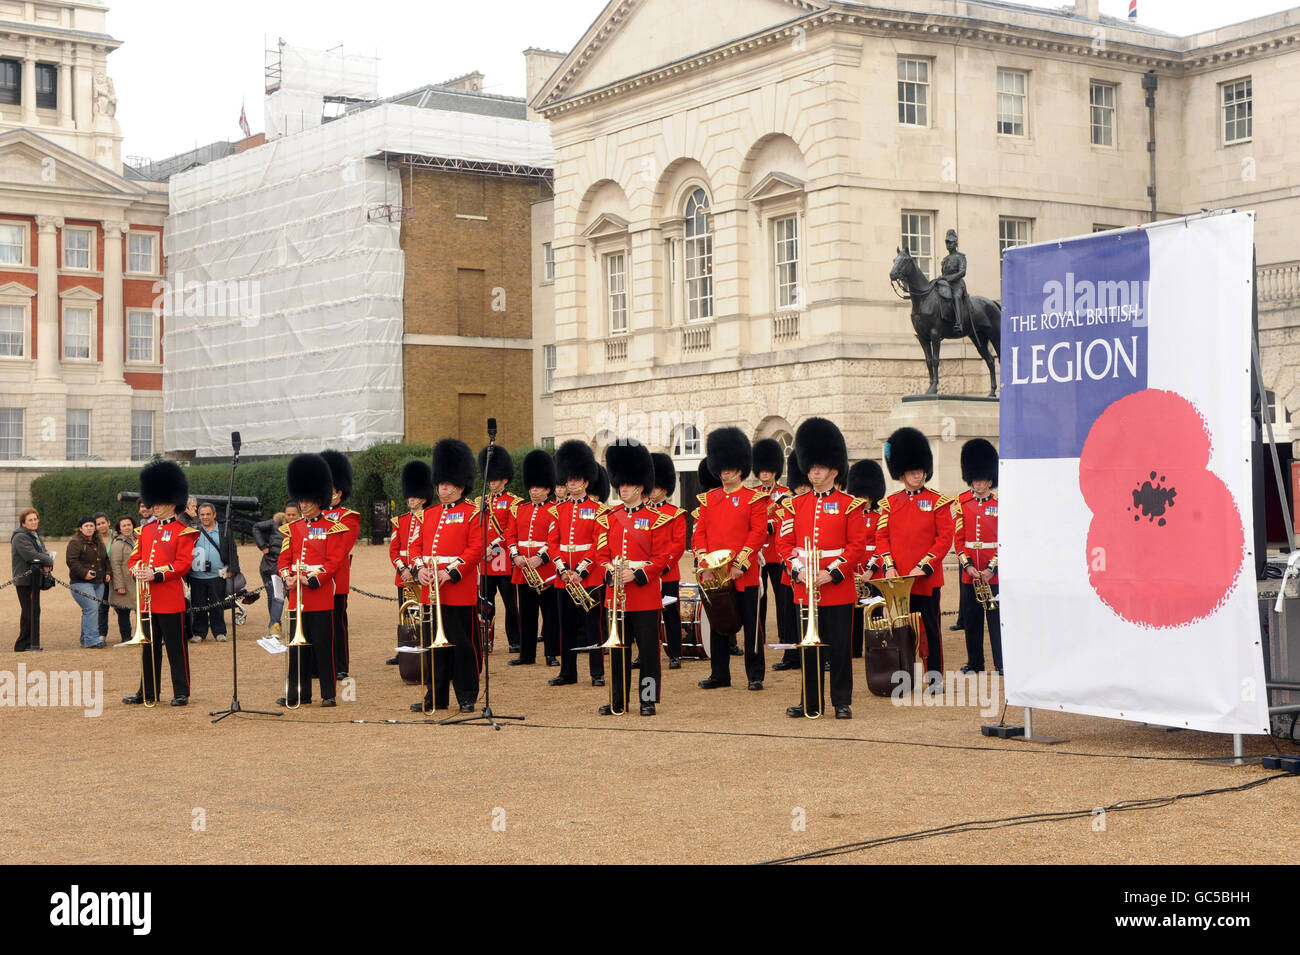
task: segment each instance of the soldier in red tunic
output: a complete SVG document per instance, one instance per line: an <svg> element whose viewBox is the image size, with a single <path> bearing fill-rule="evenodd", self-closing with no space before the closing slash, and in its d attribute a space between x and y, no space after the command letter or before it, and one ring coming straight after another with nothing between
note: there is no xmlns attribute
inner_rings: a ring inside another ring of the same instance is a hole
<svg viewBox="0 0 1300 955"><path fill-rule="evenodd" d="M567 496L556 509L558 552L553 556L558 573L556 591L563 591L567 582L573 581L585 589L594 602L590 610L579 608L567 592L559 593L561 662L560 674L548 682L552 687L577 683L577 659L575 648L602 644L601 608L604 573L595 559L599 528L597 518L606 508L602 498L590 492L606 479L590 448L583 441L571 440L562 443L555 453L557 477L567 488ZM588 651L592 686L604 686L605 670L602 650Z"/></svg>
<svg viewBox="0 0 1300 955"><path fill-rule="evenodd" d="M790 594L790 598L786 604L784 617L779 622L780 633L791 635L790 642L797 643L802 636L800 632L800 611L793 598L793 587L787 564L778 558L778 565L781 569L781 584ZM790 490L786 500L791 500L803 494L809 493L811 489L807 476L800 470L795 453L791 450L786 460L785 474ZM773 670L800 670L802 665L801 652L796 649L789 649L783 652L782 659L773 665ZM780 527L777 531L778 544L780 537ZM778 602L778 615L782 611Z"/></svg>
<svg viewBox="0 0 1300 955"><path fill-rule="evenodd" d="M801 469L808 477L813 491L786 502L781 511L781 557L790 570L795 601L817 615L817 626L830 663L831 701L837 719L851 719L852 686L851 629L853 610L857 600L853 571L864 559L866 528L858 512L866 502L837 489L837 483L848 470L846 443L838 427L826 419L813 417L801 424L795 434L795 451ZM803 667L804 699L809 707L819 706L822 671L813 665ZM787 708L788 716L820 715L801 704ZM809 565L809 544L821 554L817 566ZM816 582L816 607L810 604L810 587Z"/></svg>
<svg viewBox="0 0 1300 955"><path fill-rule="evenodd" d="M509 665L530 665L536 662L539 610L541 617L541 630L547 665L559 665L558 605L554 599L555 567L552 555L558 552L559 541L556 521L557 509L550 499L555 481L554 459L545 450L533 450L524 457L522 468L524 484L530 499L513 507L507 538L507 550L514 566L513 584L518 597L520 616L520 656L509 661ZM540 593L533 590L524 574L525 565L535 571L545 585Z"/></svg>
<svg viewBox="0 0 1300 955"><path fill-rule="evenodd" d="M640 712L642 716L655 715L655 705L661 695L661 674L658 627L662 606L661 577L670 564L673 542L673 517L646 506L646 497L656 485L653 461L646 447L630 439L621 439L605 451L611 484L616 488L621 502L599 515L597 561L605 572L605 610L612 609L616 591L621 584L623 599L624 648L610 656L611 701L624 712L630 695L631 651L635 644L640 660ZM611 703L599 708L601 716L615 712Z"/></svg>
<svg viewBox="0 0 1300 955"><path fill-rule="evenodd" d="M432 458L432 479L440 502L425 510L419 535L411 551L422 587L422 600L427 606L421 646L431 647L439 615L451 649L430 649L432 668L425 668L425 699L410 706L414 712L448 709L450 684L454 684L461 713L473 713L479 690L479 644L474 623L480 562L484 548L482 528L475 505L467 496L473 488L476 474L474 454L465 443L456 439L442 439L434 446Z"/></svg>
<svg viewBox="0 0 1300 955"><path fill-rule="evenodd" d="M762 690L765 673L764 645L758 639L759 553L767 534L767 492L746 487L742 483L750 474L753 448L740 428L728 427L711 431L706 440L706 462L709 470L723 485L698 496L701 506L691 542L698 564L706 554L728 550L732 556L728 573L735 587L744 635L745 670L750 690ZM702 689L731 686L729 644L735 633L721 633L716 626L711 629L711 675L698 683ZM717 574L704 567L700 572L700 583L707 587Z"/></svg>
<svg viewBox="0 0 1300 955"><path fill-rule="evenodd" d="M682 642L682 631L679 600L680 596L680 561L686 550L686 511L668 500L675 492L677 480L675 466L670 456L663 453L652 453L655 483L647 505L671 518L671 545L667 569L660 581L663 598L675 598L662 607L662 619L665 633L670 670L681 668Z"/></svg>
<svg viewBox="0 0 1300 955"><path fill-rule="evenodd" d="M877 461L867 459L853 464L849 471L846 487L848 493L867 502L856 513L861 514L865 529L865 559L854 571L855 577L864 581L869 581L883 575L883 569L877 551L876 537L880 516L879 506L885 496L886 488L883 470ZM853 656L857 658L863 656L864 626L864 608L860 603L855 605L853 620Z"/></svg>
<svg viewBox="0 0 1300 955"><path fill-rule="evenodd" d="M966 588L961 586L959 596L959 606L955 622L948 628L953 631L963 631L965 627L965 620L968 609ZM968 488L957 496L957 502L960 510L972 498L973 492Z"/></svg>
<svg viewBox="0 0 1300 955"><path fill-rule="evenodd" d="M758 489L768 493L767 528L765 540L761 549L762 563L760 574L763 586L759 599L759 626L763 643L774 642L784 643L797 642L785 628L793 601L791 588L783 579L785 569L781 561L779 544L781 517L780 510L785 500L791 496L789 488L779 483L783 472L784 456L778 442L770 437L753 443L753 469L759 480ZM767 628L768 594L775 597L775 634ZM783 659L773 664L772 670L783 670L792 668Z"/></svg>
<svg viewBox="0 0 1300 955"><path fill-rule="evenodd" d="M343 541L345 557L335 580L333 622L334 660L338 670L335 678L342 680L347 678L350 664L348 606L352 551L359 537L361 526L361 515L343 504L353 490L353 475L350 461L343 453L327 448L321 454L331 470L333 489L329 504L324 510L324 517L347 527L347 534Z"/></svg>
<svg viewBox="0 0 1300 955"><path fill-rule="evenodd" d="M999 457L996 448L985 439L974 439L964 444L961 453L962 479L971 486L970 497L964 495L955 531L955 548L962 573L961 590L967 611L963 619L968 659L961 669L963 673L983 671L985 662L983 649L985 608L976 599L974 581L977 577L988 583L994 598L998 593L997 565L998 543L998 500L993 490L997 485ZM1003 669L999 610L987 609L990 645L995 669L1000 675Z"/></svg>
<svg viewBox="0 0 1300 955"><path fill-rule="evenodd" d="M141 527L127 565L135 578L147 586L139 611L143 616L142 629L151 642L142 646L142 682L137 694L123 698L125 705L157 702L162 652L165 643L173 689L172 706L186 706L190 695L190 681L188 651L183 631L185 608L183 579L190 571L195 541L200 532L178 521L176 514L185 508L189 494L186 476L179 465L171 461L158 461L145 466L139 474L140 502L149 508L154 518Z"/></svg>
<svg viewBox="0 0 1300 955"><path fill-rule="evenodd" d="M925 632L925 661L930 680L942 683L943 655L939 621L940 592L943 582L943 560L952 545L957 507L954 500L924 486L933 474L933 457L929 442L919 430L907 427L895 431L885 444L886 463L892 478L903 482L904 489L889 496L883 504L877 532L877 553L885 568L885 577L913 576L917 578L912 588L910 610L921 614Z"/></svg>
<svg viewBox="0 0 1300 955"><path fill-rule="evenodd" d="M320 687L322 708L335 706L337 664L334 657L335 580L348 559L350 530L347 525L326 516L325 509L330 506L335 492L332 470L321 455L303 454L291 459L286 471L286 482L290 496L298 501L302 517L282 526L283 542L276 569L286 585L290 635L297 633L297 617L301 613L303 634L310 644ZM311 676L300 648L290 648L287 694L276 701L281 707L311 703Z"/></svg>
<svg viewBox="0 0 1300 955"><path fill-rule="evenodd" d="M515 568L507 548L514 508L524 500L506 489L509 483L514 477L515 467L510 453L502 448L494 448L487 476L485 495L489 512L486 541L487 553L485 595L495 612L496 596L499 592L505 611L505 627L510 652L520 652L519 612L517 590L514 582ZM478 473L483 474L487 461L487 446L478 452ZM495 622L486 636L488 652L494 649Z"/></svg>
<svg viewBox="0 0 1300 955"><path fill-rule="evenodd" d="M429 464L421 460L411 460L404 465L401 475L402 493L408 508L407 513L391 520L393 528L389 544L390 560L395 568L395 585L398 590L398 601L404 600L404 588L410 588L418 594L418 583L412 561L411 546L420 533L423 513L437 494L432 487L432 472ZM390 665L398 665L399 659L395 656L386 662Z"/></svg>

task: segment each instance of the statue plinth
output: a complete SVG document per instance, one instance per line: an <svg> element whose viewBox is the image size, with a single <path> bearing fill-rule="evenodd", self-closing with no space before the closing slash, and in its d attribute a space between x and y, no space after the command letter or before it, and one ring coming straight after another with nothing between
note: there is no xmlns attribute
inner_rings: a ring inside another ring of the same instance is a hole
<svg viewBox="0 0 1300 955"><path fill-rule="evenodd" d="M961 479L960 450L965 442L974 438L984 438L999 447L1000 411L998 399L981 396L957 395L913 395L904 397L894 407L874 435L881 447L892 432L901 427L912 427L922 432L930 441L934 459L934 476L928 484L934 490L955 497L967 487ZM900 482L888 481L890 493L900 489Z"/></svg>

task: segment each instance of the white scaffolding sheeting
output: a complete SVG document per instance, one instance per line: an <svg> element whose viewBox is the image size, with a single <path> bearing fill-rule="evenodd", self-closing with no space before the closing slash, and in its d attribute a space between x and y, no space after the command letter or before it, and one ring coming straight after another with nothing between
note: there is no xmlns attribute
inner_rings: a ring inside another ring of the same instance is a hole
<svg viewBox="0 0 1300 955"><path fill-rule="evenodd" d="M400 221L368 217L372 208L402 202L399 171L387 169L383 154L407 154L551 167L554 157L544 124L384 104L180 174L169 183L171 210L164 233L168 288L164 301L164 439L167 450L194 450L200 455L228 454L230 431L240 431L246 454L274 454L334 447L353 450L404 437L402 359L404 260L400 247Z"/></svg>
<svg viewBox="0 0 1300 955"><path fill-rule="evenodd" d="M343 53L341 49L326 51L316 51L286 44L267 53L267 65L279 65L279 89L314 91L330 97L340 97L358 100L372 100L378 97L378 60L374 57Z"/></svg>

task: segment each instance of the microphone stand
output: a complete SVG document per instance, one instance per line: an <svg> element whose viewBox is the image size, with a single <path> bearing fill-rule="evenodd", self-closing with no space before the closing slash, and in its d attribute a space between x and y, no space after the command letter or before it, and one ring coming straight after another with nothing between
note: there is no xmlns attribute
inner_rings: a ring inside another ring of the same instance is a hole
<svg viewBox="0 0 1300 955"><path fill-rule="evenodd" d="M283 716L281 712L254 710L243 710L238 699L237 626L236 600L231 599L231 638L233 687L231 704L226 710L212 711L208 714L217 718L210 721L215 724L235 713L243 712L260 715ZM237 554L237 544L233 535L231 519L234 477L238 462L240 446L238 432L233 432L232 437L233 457L225 513L226 539L230 554Z"/></svg>
<svg viewBox="0 0 1300 955"><path fill-rule="evenodd" d="M495 449L496 428L493 418L488 429L489 441L486 451L482 480L483 493L481 497L478 518L484 546L479 565L478 592L478 605L476 609L482 633L490 625L482 612L488 598L486 582L487 556L487 529L489 521L489 505L491 495L487 477ZM477 724L490 725L498 732L501 728L496 720L525 720L525 715L499 715L492 712L490 701L490 657L484 640L483 645L484 704L482 714L439 721L444 725L463 724Z"/></svg>

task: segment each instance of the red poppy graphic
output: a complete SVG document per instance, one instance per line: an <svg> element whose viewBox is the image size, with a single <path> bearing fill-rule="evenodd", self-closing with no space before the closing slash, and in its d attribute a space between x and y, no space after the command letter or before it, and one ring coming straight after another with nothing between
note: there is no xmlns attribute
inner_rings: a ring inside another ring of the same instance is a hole
<svg viewBox="0 0 1300 955"><path fill-rule="evenodd" d="M1080 454L1080 488L1093 517L1086 540L1090 583L1100 599L1123 619L1138 625L1163 628L1183 626L1212 614L1225 602L1241 572L1244 550L1243 522L1226 484L1207 469L1211 450L1210 434L1204 418L1189 400L1173 392L1149 388L1117 400L1093 424Z"/></svg>

